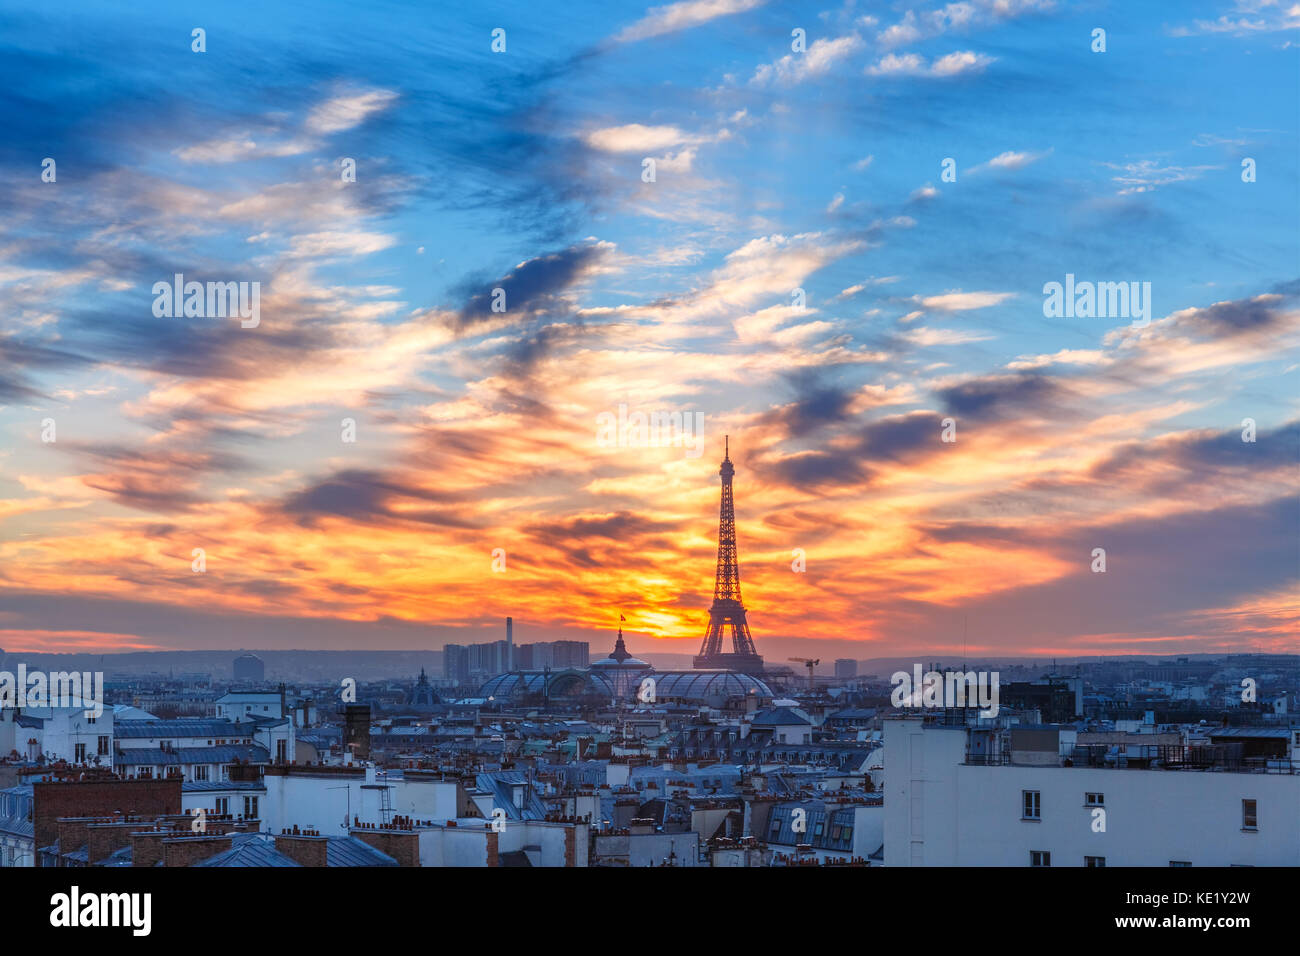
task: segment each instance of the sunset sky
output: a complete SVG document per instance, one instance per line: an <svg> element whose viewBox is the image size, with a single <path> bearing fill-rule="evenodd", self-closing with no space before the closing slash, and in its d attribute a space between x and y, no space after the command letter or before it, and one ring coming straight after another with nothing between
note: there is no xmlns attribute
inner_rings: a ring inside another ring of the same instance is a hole
<svg viewBox="0 0 1300 956"><path fill-rule="evenodd" d="M316 4L6 6L0 22L0 648L25 651L235 648L418 648L499 638L510 614L519 640L584 639L603 655L622 612L633 652L696 653L712 595L723 435L732 436L742 588L760 654L874 657L961 652L992 655L1298 651L1300 275L1297 4L1261 1L1155 4L977 0L940 5L689 0L655 8L626 3ZM198 281L261 282L260 321L154 316L152 286L179 273ZM1082 280L1151 283L1150 325L1119 317L1045 318L1043 285ZM703 413L702 450L599 441L599 416L627 411ZM492 289L505 289L506 312L491 312ZM206 52L191 51L193 28L206 30Z"/></svg>

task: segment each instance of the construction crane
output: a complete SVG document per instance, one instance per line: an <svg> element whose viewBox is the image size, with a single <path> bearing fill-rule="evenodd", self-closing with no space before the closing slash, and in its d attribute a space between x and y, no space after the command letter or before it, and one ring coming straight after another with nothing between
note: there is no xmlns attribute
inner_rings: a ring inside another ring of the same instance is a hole
<svg viewBox="0 0 1300 956"><path fill-rule="evenodd" d="M808 675L809 691L811 692L815 689L814 672L814 667L820 663L820 659L813 659L793 657L787 659L792 662L799 662L804 664L808 670Z"/></svg>

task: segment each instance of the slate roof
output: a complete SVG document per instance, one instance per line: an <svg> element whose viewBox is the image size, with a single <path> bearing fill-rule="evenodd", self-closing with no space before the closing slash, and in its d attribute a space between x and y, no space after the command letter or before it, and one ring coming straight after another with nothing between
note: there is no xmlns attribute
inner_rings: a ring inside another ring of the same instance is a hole
<svg viewBox="0 0 1300 956"><path fill-rule="evenodd" d="M251 763L270 763L270 756L266 748L254 745L225 745L211 747L181 748L171 751L144 747L121 750L114 757L115 765L141 765L226 764L244 761Z"/></svg>
<svg viewBox="0 0 1300 956"><path fill-rule="evenodd" d="M773 708L756 714L752 721L752 726L775 726L812 725L811 719L801 711L795 708L786 706Z"/></svg>
<svg viewBox="0 0 1300 956"><path fill-rule="evenodd" d="M828 716L827 721L846 721L867 720L875 717L877 714L876 708L846 708Z"/></svg>
<svg viewBox="0 0 1300 956"><path fill-rule="evenodd" d="M358 838L350 836L327 837L327 866L332 867L349 866L356 867L399 866L397 860Z"/></svg>
<svg viewBox="0 0 1300 956"><path fill-rule="evenodd" d="M1212 739L1232 737L1246 739L1290 739L1291 729L1284 727L1239 726L1233 727L1206 728L1206 735Z"/></svg>
<svg viewBox="0 0 1300 956"><path fill-rule="evenodd" d="M200 792L211 792L240 791L244 790L260 792L266 792L266 784L260 781L188 781L183 781L182 788L183 793Z"/></svg>
<svg viewBox="0 0 1300 956"><path fill-rule="evenodd" d="M853 840L854 807L845 807L828 812L823 804L811 802L780 804L773 807L766 834L755 834L769 843L790 846L809 844L818 849L848 852L852 850ZM806 829L798 833L793 830L796 809L803 809L805 813L804 825Z"/></svg>
<svg viewBox="0 0 1300 956"><path fill-rule="evenodd" d="M196 867L301 867L299 863L276 850L270 841L244 841L228 850L192 864Z"/></svg>
<svg viewBox="0 0 1300 956"><path fill-rule="evenodd" d="M532 789L530 799L526 800L523 808L517 807L514 802L512 785L527 783L526 774L522 771L497 771L476 774L476 785L478 789L492 794L494 808L503 808L509 820L544 819L548 810L540 797L536 785Z"/></svg>
<svg viewBox="0 0 1300 956"><path fill-rule="evenodd" d="M34 823L28 818L33 809L33 788L31 784L24 784L0 790L0 832L19 837L34 838Z"/></svg>
<svg viewBox="0 0 1300 956"><path fill-rule="evenodd" d="M121 719L114 722L114 736L118 738L206 737L249 737L249 730L234 722L222 719L179 718L165 720Z"/></svg>
<svg viewBox="0 0 1300 956"><path fill-rule="evenodd" d="M133 865L133 848L130 843L112 852L109 856L98 862L97 866L106 867L129 867Z"/></svg>

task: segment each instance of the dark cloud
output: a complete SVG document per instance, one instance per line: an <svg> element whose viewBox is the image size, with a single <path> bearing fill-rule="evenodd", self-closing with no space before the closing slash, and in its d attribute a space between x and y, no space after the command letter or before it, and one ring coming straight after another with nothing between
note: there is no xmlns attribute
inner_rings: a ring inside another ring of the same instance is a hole
<svg viewBox="0 0 1300 956"><path fill-rule="evenodd" d="M775 410L766 417L766 422L778 424L784 428L788 436L796 438L814 433L826 425L844 422L850 418L850 408L855 393L853 389L822 381L815 373L802 372L789 376L787 380L795 392L794 402Z"/></svg>
<svg viewBox="0 0 1300 956"><path fill-rule="evenodd" d="M230 453L219 451L193 451L179 448L161 449L155 447L139 448L121 444L60 441L55 447L82 460L92 471L80 478L86 486L109 494L121 505L137 509L162 513L190 511L204 499L199 490L202 479L212 473L242 471L250 466L245 459ZM149 525L150 534L164 538L172 527L164 524Z"/></svg>
<svg viewBox="0 0 1300 956"><path fill-rule="evenodd" d="M572 565L590 568L612 563L619 567L626 567L628 560L638 564L647 563L641 556L645 551L676 551L677 543L673 535L679 530L676 525L629 512L618 512L598 517L578 517L528 525L521 530L537 544L560 551ZM618 554L616 563L609 556Z"/></svg>
<svg viewBox="0 0 1300 956"><path fill-rule="evenodd" d="M589 331L583 323L570 324L551 324L526 334L506 348L507 373L518 378L528 376L540 362L567 346L575 345L583 341Z"/></svg>
<svg viewBox="0 0 1300 956"><path fill-rule="evenodd" d="M558 296L582 275L583 270L598 259L602 250L596 245L575 245L561 251L527 260L498 280L469 280L455 290L468 298L458 315L458 327L464 329L476 323L503 315L507 317L544 311L558 304ZM495 288L504 290L505 313L493 313L492 308Z"/></svg>
<svg viewBox="0 0 1300 956"><path fill-rule="evenodd" d="M931 455L943 450L941 419L937 414L926 412L918 412L880 420L868 424L859 431L860 453L866 460L911 461Z"/></svg>
<svg viewBox="0 0 1300 956"><path fill-rule="evenodd" d="M1253 298L1218 303L1207 308L1197 310L1179 319L1179 327L1192 329L1215 338L1222 338L1265 331L1276 325L1283 314L1276 308L1276 302Z"/></svg>
<svg viewBox="0 0 1300 956"><path fill-rule="evenodd" d="M301 491L289 495L278 508L281 512L306 526L312 526L322 517L337 517L361 523L414 522L445 527L467 529L476 527L474 522L462 516L462 509L453 506L463 498L457 494L432 491L383 472L354 469L339 472ZM395 506L403 501L426 502L450 507L415 509Z"/></svg>
<svg viewBox="0 0 1300 956"><path fill-rule="evenodd" d="M38 401L47 397L28 376L21 373L19 369L34 369L43 370L85 365L91 362L88 358L66 350L37 345L11 338L0 340L0 365L8 367L0 373L0 401L9 402Z"/></svg>
<svg viewBox="0 0 1300 956"><path fill-rule="evenodd" d="M949 413L988 421L1003 419L1024 411L1041 409L1043 405L1060 398L1063 390L1059 383L1045 376L1036 374L997 375L974 379L939 391L939 395Z"/></svg>
<svg viewBox="0 0 1300 956"><path fill-rule="evenodd" d="M19 376L0 374L0 401L7 402L36 401L44 397L43 393L34 388L25 378Z"/></svg>
<svg viewBox="0 0 1300 956"><path fill-rule="evenodd" d="M760 472L782 484L810 491L820 491L838 487L850 487L859 485L869 480L870 474L858 454L851 451L809 451L794 454L772 461L761 463L758 467Z"/></svg>
<svg viewBox="0 0 1300 956"><path fill-rule="evenodd" d="M144 279L134 290L118 298L113 308L70 311L65 317L66 326L82 345L100 358L120 365L189 378L251 380L280 371L286 364L301 362L302 355L331 348L339 341L332 322L313 305L293 305L293 314L278 314L268 306L268 276L252 274L245 266L188 271L173 266ZM240 318L157 317L153 313L152 282L172 282L174 272L183 271L185 281L261 281L259 326L243 329Z"/></svg>
<svg viewBox="0 0 1300 956"><path fill-rule="evenodd" d="M1300 420L1269 430L1257 430L1254 443L1243 441L1243 428L1237 427L1215 433L1201 433L1123 444L1091 469L1090 478L1109 481L1154 460L1176 466L1189 474L1186 479L1169 479L1174 482L1183 480L1200 482L1221 471L1239 469L1247 472L1297 466L1300 462Z"/></svg>
<svg viewBox="0 0 1300 956"><path fill-rule="evenodd" d="M940 417L930 412L916 412L873 421L848 430L840 429L828 438L824 447L759 462L757 466L773 480L807 490L824 491L835 488L850 488L869 482L873 473L872 465L879 462L912 463L942 452L947 446L943 443ZM822 401L821 410L827 422L836 422L849 417L839 410L838 396L828 394ZM778 413L784 418L798 413L789 406Z"/></svg>

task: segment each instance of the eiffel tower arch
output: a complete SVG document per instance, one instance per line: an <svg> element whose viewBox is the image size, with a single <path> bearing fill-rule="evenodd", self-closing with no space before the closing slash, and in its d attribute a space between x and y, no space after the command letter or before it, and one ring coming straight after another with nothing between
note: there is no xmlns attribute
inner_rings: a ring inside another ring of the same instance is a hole
<svg viewBox="0 0 1300 956"><path fill-rule="evenodd" d="M735 525L735 514L732 482L735 469L729 457L729 440L728 436L720 469L721 483L720 516L714 598L709 611L710 621L700 652L692 662L696 669L722 668L755 675L763 673L763 659L757 652L747 621L741 594ZM723 651L729 637L731 651Z"/></svg>

